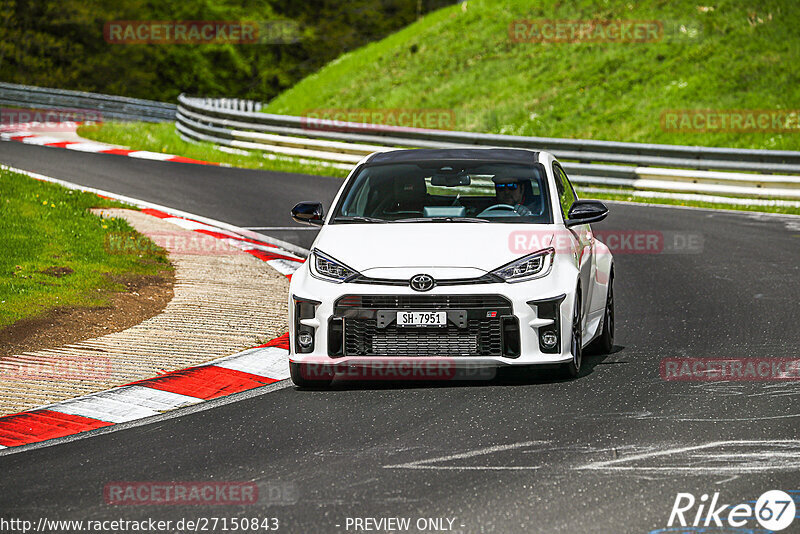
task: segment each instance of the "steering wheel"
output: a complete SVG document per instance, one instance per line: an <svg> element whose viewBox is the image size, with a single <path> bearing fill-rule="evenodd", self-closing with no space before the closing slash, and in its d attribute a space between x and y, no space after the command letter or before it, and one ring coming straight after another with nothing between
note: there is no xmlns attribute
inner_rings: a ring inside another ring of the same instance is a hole
<svg viewBox="0 0 800 534"><path fill-rule="evenodd" d="M494 212L501 211L511 211L515 216L519 216L516 211L515 207L507 204L495 204L485 209L477 215L479 217L489 215L494 215ZM512 214L496 214L499 216L508 216Z"/></svg>

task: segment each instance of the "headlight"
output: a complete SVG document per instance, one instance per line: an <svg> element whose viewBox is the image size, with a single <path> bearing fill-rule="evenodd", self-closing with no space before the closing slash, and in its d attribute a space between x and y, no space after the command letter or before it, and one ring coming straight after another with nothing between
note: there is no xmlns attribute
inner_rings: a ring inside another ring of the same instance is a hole
<svg viewBox="0 0 800 534"><path fill-rule="evenodd" d="M546 276L551 270L555 252L553 248L549 248L537 252L514 261L499 268L491 273L498 276L510 283L525 281Z"/></svg>
<svg viewBox="0 0 800 534"><path fill-rule="evenodd" d="M311 274L317 278L336 283L341 283L358 274L357 272L334 259L315 249L312 253L311 261L309 262Z"/></svg>

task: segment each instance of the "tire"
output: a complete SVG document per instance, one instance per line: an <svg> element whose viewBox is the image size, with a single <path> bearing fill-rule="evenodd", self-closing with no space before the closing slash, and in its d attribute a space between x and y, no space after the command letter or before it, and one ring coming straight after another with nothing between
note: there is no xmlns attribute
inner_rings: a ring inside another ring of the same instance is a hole
<svg viewBox="0 0 800 534"><path fill-rule="evenodd" d="M573 314L570 341L570 351L573 357L570 361L561 366L561 375L566 378L576 378L580 372L582 360L582 344L581 317L581 298L580 293L576 293L576 299Z"/></svg>
<svg viewBox="0 0 800 534"><path fill-rule="evenodd" d="M614 343L615 320L614 313L613 280L613 271L612 271L609 282L605 312L603 320L603 327L600 336L593 341L591 345L592 351L597 354L608 354L612 351Z"/></svg>
<svg viewBox="0 0 800 534"><path fill-rule="evenodd" d="M293 383L297 386L303 388L323 388L329 386L333 380L334 373L332 369L328 372L324 370L315 369L315 374L319 374L323 377L318 377L310 378L312 373L309 371L310 367L304 364L293 362L289 362L290 375Z"/></svg>

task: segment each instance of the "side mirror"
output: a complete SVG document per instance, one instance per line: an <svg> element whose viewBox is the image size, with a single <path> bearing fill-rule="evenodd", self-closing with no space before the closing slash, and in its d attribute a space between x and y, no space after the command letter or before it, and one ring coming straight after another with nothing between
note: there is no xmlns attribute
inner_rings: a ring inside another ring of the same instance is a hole
<svg viewBox="0 0 800 534"><path fill-rule="evenodd" d="M568 227L602 221L608 214L608 207L603 203L596 200L576 200L571 207L567 215L568 220L564 223Z"/></svg>
<svg viewBox="0 0 800 534"><path fill-rule="evenodd" d="M293 219L298 222L314 225L322 225L324 221L324 212L322 204L317 202L300 202L290 211Z"/></svg>

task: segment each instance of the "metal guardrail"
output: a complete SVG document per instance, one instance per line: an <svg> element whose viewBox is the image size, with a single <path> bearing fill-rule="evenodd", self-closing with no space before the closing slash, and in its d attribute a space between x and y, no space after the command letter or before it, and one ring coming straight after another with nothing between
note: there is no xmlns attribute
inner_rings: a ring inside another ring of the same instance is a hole
<svg viewBox="0 0 800 534"><path fill-rule="evenodd" d="M45 88L0 82L0 105L31 109L100 111L103 119L161 122L174 120L180 136L191 141L207 141L227 150L258 150L272 157L290 157L349 169L365 155L376 151L409 148L505 147L549 150L557 156L575 183L588 186L623 186L641 190L671 192L650 194L711 194L747 197L774 197L786 199L800 199L800 151L777 151L531 137L398 127L344 122L320 126L310 118L262 113L262 103L250 100L223 98L197 98L180 94L178 105L95 93ZM795 205L800 202L754 200Z"/></svg>
<svg viewBox="0 0 800 534"><path fill-rule="evenodd" d="M176 105L161 102L95 93L38 87L0 82L0 105L30 109L67 110L87 110L98 111L103 119L157 122L174 121L176 114Z"/></svg>
<svg viewBox="0 0 800 534"><path fill-rule="evenodd" d="M260 113L261 104L250 101L223 99L202 99L181 95L178 100L176 127L181 135L190 140L209 142L234 149L263 151L281 156L319 160L342 166L352 165L371 152L402 147L425 148L445 148L490 146L548 150L555 154L576 183L585 185L624 186L639 189L761 197L800 198L800 177L776 174L800 174L800 152L631 143L518 136L407 128L380 127L356 123L337 123L335 128L317 127L304 117Z"/></svg>

